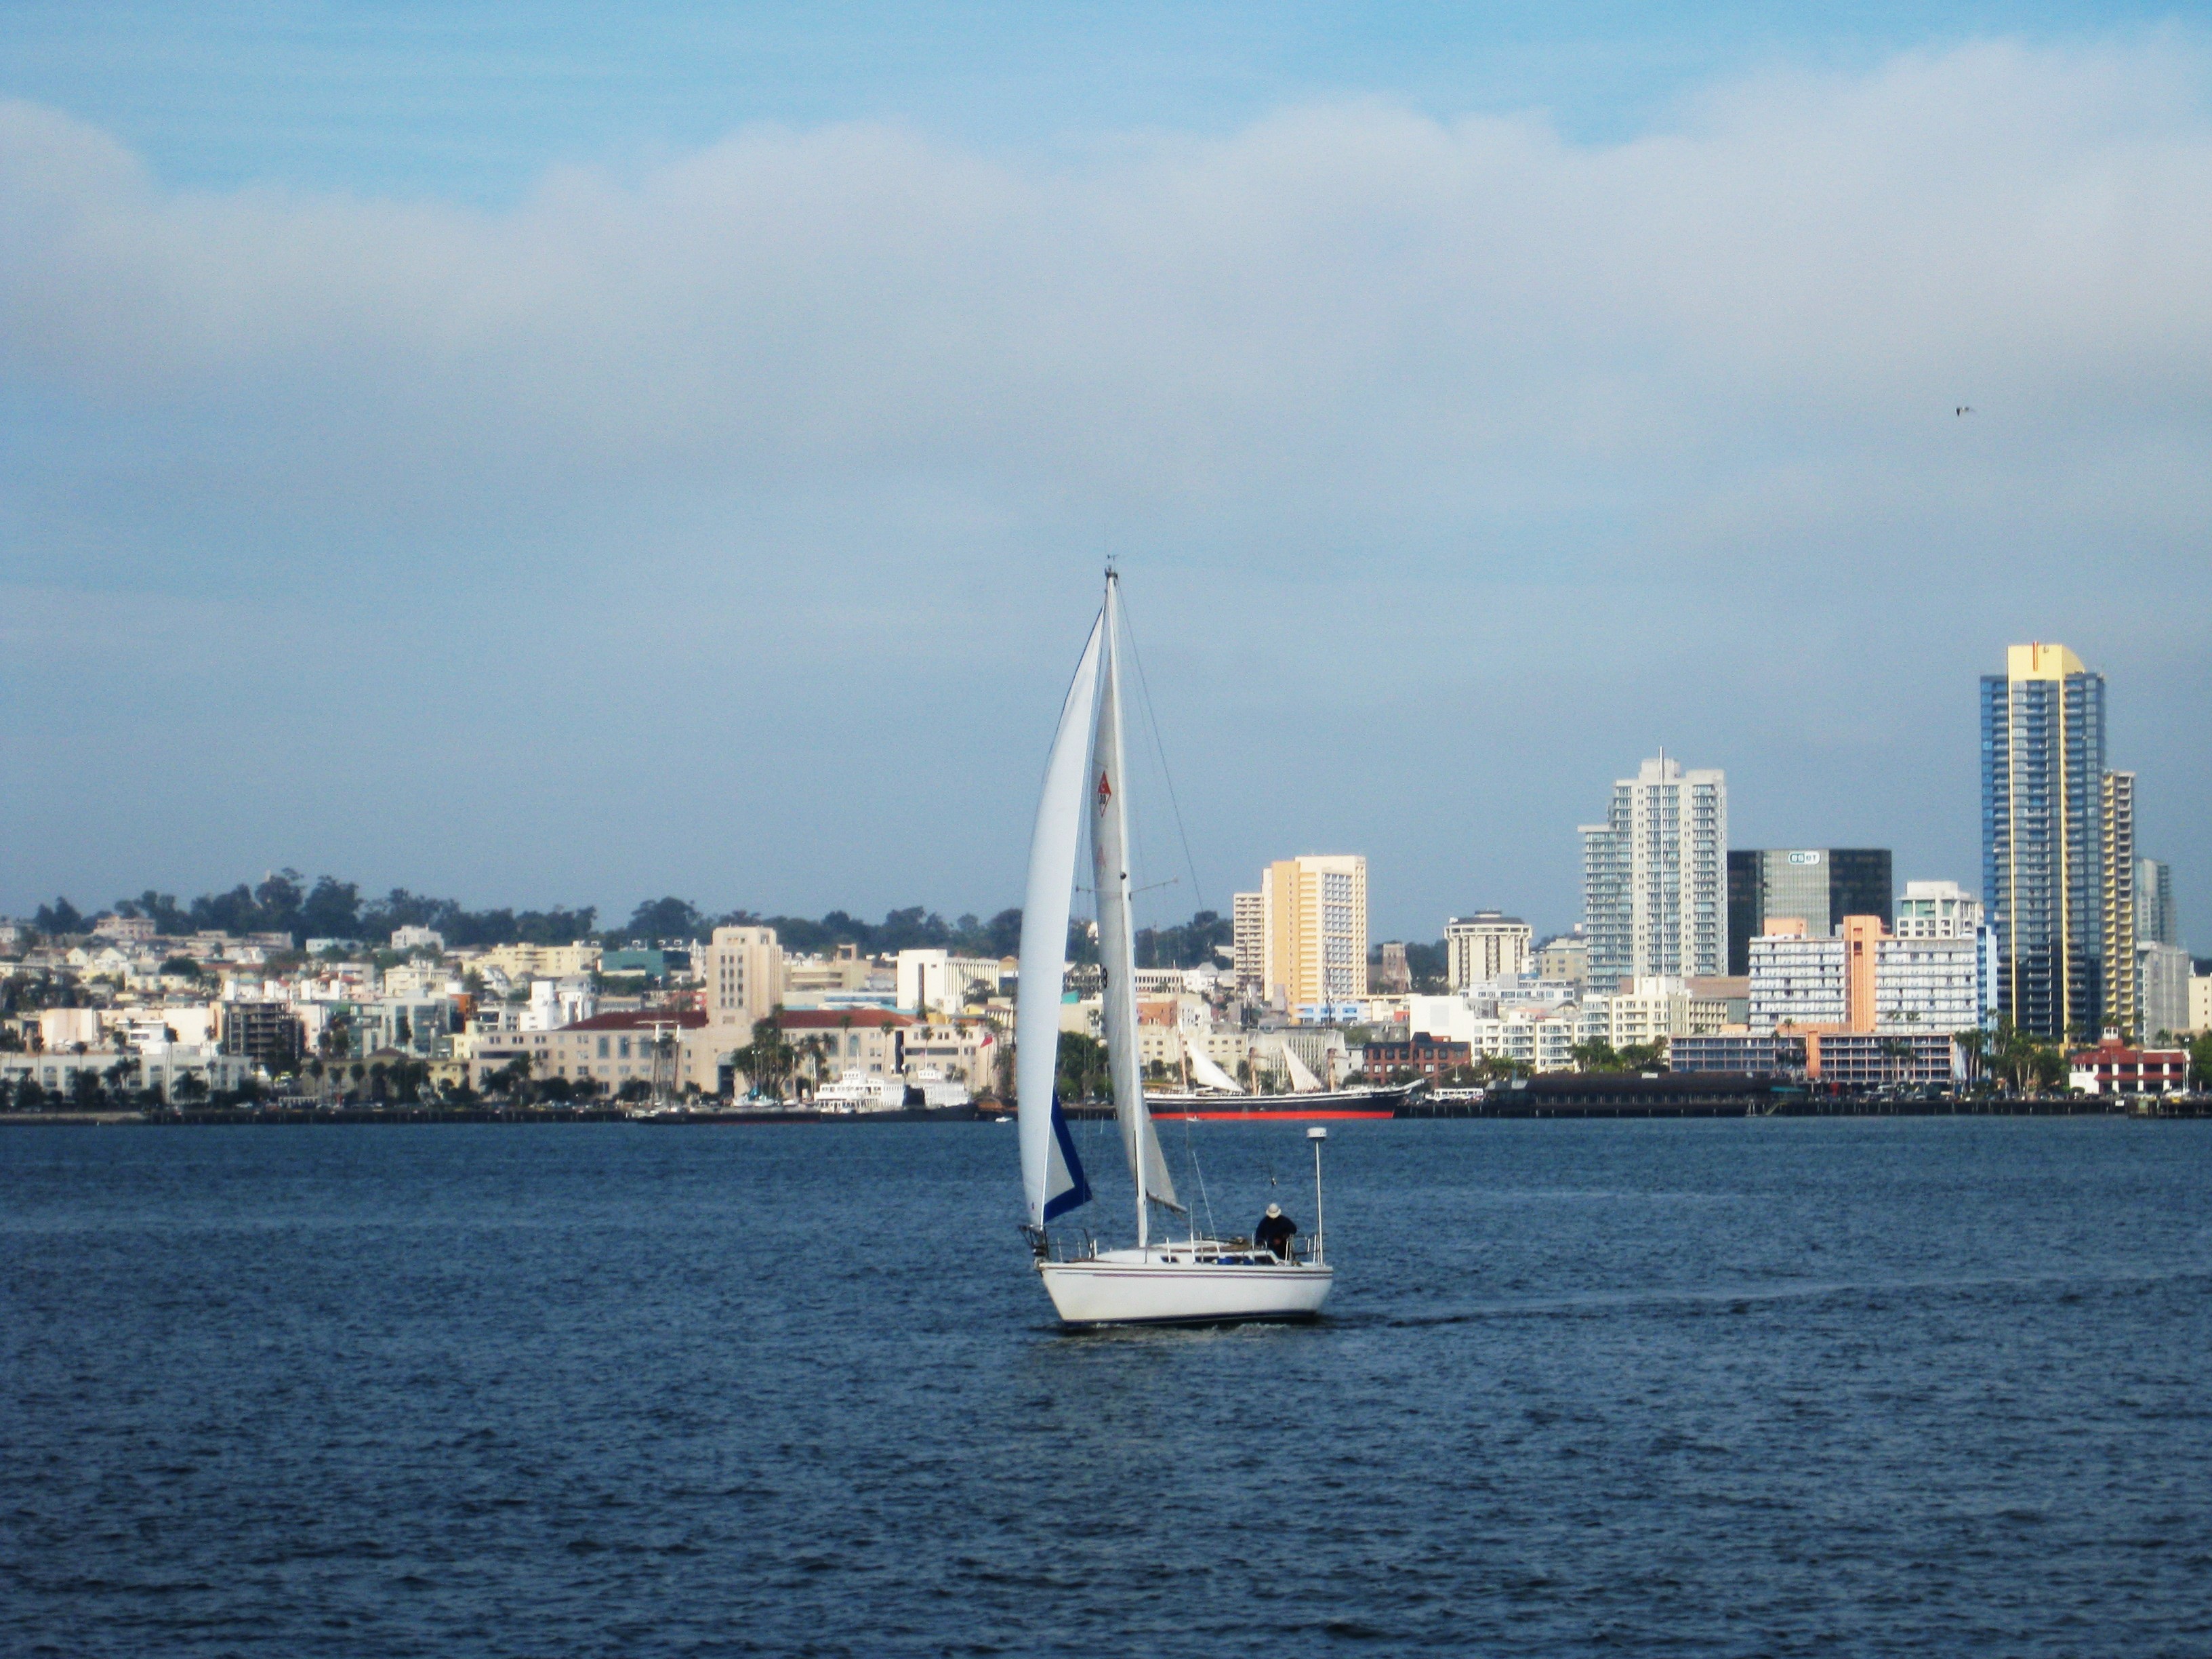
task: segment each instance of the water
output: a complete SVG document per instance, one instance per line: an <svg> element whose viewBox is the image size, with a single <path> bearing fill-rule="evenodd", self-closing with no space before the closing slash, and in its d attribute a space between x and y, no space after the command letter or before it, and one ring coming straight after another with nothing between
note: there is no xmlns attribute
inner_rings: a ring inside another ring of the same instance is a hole
<svg viewBox="0 0 2212 1659"><path fill-rule="evenodd" d="M1329 1143L1334 1316L1316 1327L1071 1335L1056 1333L1013 1231L1013 1131L985 1126L0 1132L0 1652L72 1655L1226 1654L1328 1651L2161 1654L2212 1649L2212 1125L2079 1121L1798 1121L1669 1124L1437 1122L1344 1126ZM1194 1133L1222 1220L1246 1229L1271 1194L1310 1220L1297 1130L1206 1125Z"/></svg>

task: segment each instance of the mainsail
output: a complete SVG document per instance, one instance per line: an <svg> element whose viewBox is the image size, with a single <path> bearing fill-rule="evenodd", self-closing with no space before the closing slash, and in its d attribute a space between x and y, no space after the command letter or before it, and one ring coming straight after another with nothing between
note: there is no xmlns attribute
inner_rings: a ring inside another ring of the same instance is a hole
<svg viewBox="0 0 2212 1659"><path fill-rule="evenodd" d="M1117 583L1109 574L1102 621L1103 643L1088 786L1101 967L1103 1023L1118 1122L1138 1190L1138 1243L1146 1244L1149 1228L1146 1200L1182 1210L1143 1097L1138 1040L1127 834L1127 811L1118 673Z"/></svg>
<svg viewBox="0 0 2212 1659"><path fill-rule="evenodd" d="M1086 763L1099 682L1099 656L1108 619L1103 611L1090 636L1064 704L1047 768L1033 833L1022 927L1016 1026L1019 1144L1024 1188L1031 1224L1039 1225L1088 1200L1091 1194L1055 1094L1062 985L1073 880L1082 823Z"/></svg>

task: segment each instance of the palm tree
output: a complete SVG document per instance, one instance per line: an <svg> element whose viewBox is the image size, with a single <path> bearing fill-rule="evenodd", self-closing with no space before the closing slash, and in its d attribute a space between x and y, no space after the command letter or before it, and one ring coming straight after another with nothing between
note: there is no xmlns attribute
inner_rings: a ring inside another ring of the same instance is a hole
<svg viewBox="0 0 2212 1659"><path fill-rule="evenodd" d="M1965 1059L1969 1081L1978 1080L1989 1061L1990 1048L1990 1033L1984 1028L1976 1027L1955 1033L1954 1038Z"/></svg>

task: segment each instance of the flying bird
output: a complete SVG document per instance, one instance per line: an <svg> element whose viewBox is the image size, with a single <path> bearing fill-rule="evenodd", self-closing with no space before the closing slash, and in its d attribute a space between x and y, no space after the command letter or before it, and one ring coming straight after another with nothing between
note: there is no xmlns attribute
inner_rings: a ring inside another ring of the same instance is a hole
<svg viewBox="0 0 2212 1659"><path fill-rule="evenodd" d="M1962 416L1968 413L1975 412L1972 406L1966 406L1962 405L1954 408L1954 416Z"/></svg>

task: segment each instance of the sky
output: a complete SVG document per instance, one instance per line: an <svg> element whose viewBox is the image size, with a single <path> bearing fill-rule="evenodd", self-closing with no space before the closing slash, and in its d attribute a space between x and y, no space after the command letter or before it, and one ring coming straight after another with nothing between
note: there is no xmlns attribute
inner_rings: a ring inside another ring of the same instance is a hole
<svg viewBox="0 0 2212 1659"><path fill-rule="evenodd" d="M1159 763L1132 779L1146 906L1159 921L1219 908L1274 856L1366 854L1375 937L1437 938L1445 915L1497 906L1553 931L1578 919L1579 825L1649 754L1727 769L1732 845L1893 847L1899 876L1978 881L1976 683L2014 640L2062 640L2110 679L2109 763L2138 770L2141 851L2173 864L2185 939L2212 949L2212 22L2203 8L1611 6L64 6L21 0L0 12L0 915L64 894L88 909L149 885L189 896L286 866L491 904L630 906L672 892L712 909L991 912L1017 902L1043 752L1109 556L1120 562Z"/></svg>

